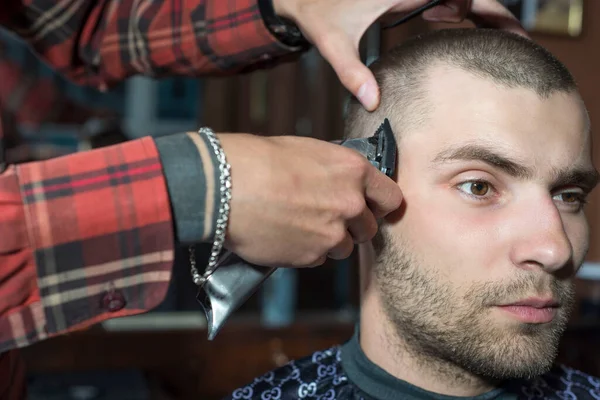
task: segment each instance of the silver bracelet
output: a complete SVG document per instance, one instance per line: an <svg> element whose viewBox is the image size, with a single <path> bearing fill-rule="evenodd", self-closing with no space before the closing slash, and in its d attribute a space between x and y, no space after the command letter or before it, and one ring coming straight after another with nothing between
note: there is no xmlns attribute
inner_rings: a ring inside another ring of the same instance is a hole
<svg viewBox="0 0 600 400"><path fill-rule="evenodd" d="M214 240L209 260L205 272L201 275L198 271L196 266L195 251L195 246L191 245L189 248L189 253L192 279L195 284L199 286L203 285L214 271L216 266L223 246L225 241L230 209L231 193L231 167L227 162L225 154L218 139L214 133L210 128L203 127L197 132L207 137L216 156L219 164L220 177L219 180L220 202Z"/></svg>

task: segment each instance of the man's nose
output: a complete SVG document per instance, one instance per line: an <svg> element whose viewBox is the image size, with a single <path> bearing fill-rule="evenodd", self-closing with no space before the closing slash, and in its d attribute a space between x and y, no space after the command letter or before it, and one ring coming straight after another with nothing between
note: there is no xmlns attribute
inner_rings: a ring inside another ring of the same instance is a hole
<svg viewBox="0 0 600 400"><path fill-rule="evenodd" d="M523 207L516 222L518 232L513 238L513 250L511 256L513 263L523 269L540 268L549 273L553 273L568 265L572 259L573 251L571 243L565 231L561 215L552 199L539 199L528 207Z"/></svg>

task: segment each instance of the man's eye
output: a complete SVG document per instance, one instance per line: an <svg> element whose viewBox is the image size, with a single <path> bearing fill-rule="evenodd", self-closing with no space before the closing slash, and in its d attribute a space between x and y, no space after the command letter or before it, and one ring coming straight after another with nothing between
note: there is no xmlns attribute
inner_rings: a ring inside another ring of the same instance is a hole
<svg viewBox="0 0 600 400"><path fill-rule="evenodd" d="M571 205L583 205L585 202L585 196L583 193L575 192L563 192L552 196L555 200Z"/></svg>
<svg viewBox="0 0 600 400"><path fill-rule="evenodd" d="M488 182L482 181L470 181L462 183L458 186L459 189L469 195L479 197L485 196L491 192L491 186Z"/></svg>
<svg viewBox="0 0 600 400"><path fill-rule="evenodd" d="M573 203L578 201L579 200L578 196L574 193L563 193L559 195L561 197L561 201L568 203Z"/></svg>

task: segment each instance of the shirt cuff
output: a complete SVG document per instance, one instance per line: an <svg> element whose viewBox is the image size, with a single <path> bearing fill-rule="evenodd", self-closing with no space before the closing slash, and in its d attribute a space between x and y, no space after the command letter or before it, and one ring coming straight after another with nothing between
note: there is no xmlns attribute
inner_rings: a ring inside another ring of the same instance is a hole
<svg viewBox="0 0 600 400"><path fill-rule="evenodd" d="M218 185L220 175L218 167L218 161L205 136L194 133L182 133L156 138L155 141L163 167L172 210L176 240L183 245L210 241L214 236L220 199Z"/></svg>

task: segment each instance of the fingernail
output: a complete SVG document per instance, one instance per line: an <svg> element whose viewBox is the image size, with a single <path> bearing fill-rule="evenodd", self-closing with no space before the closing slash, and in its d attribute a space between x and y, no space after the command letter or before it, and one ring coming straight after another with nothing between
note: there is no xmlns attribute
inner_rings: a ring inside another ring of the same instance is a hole
<svg viewBox="0 0 600 400"><path fill-rule="evenodd" d="M357 97L366 109L370 111L375 109L377 101L377 90L375 86L369 82L366 82L362 84L357 93Z"/></svg>

